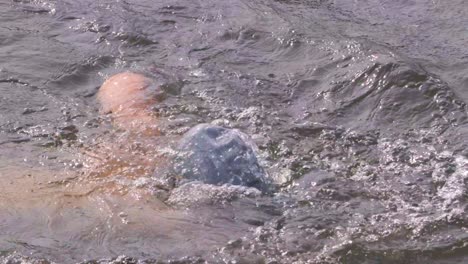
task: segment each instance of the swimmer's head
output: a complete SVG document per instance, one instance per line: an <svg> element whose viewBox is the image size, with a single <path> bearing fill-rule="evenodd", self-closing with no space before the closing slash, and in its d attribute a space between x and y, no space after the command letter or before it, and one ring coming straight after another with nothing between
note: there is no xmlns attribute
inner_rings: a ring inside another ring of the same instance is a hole
<svg viewBox="0 0 468 264"><path fill-rule="evenodd" d="M147 92L152 84L152 81L148 78L140 74L128 72L125 72L114 75L105 81L99 90L97 97L101 107L101 111L105 113L112 113L117 114L133 109L143 109L155 99Z"/></svg>
<svg viewBox="0 0 468 264"><path fill-rule="evenodd" d="M106 114L111 113L115 123L120 126L126 126L130 124L134 127L138 124L143 124L153 121L147 107L156 102L158 95L160 95L152 80L140 74L128 72L124 72L112 76L103 83L98 92L97 99L101 107L101 112Z"/></svg>

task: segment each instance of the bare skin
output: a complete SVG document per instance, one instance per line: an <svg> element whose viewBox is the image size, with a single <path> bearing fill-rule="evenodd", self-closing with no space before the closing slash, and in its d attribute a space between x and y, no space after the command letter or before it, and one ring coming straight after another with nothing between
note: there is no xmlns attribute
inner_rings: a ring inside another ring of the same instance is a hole
<svg viewBox="0 0 468 264"><path fill-rule="evenodd" d="M98 92L97 97L101 113L110 116L114 127L124 132L115 134L118 135L103 141L84 151L83 158L86 162L91 179L106 178L113 175L120 175L132 179L151 174L157 165L165 159L158 157L156 145L160 134L157 125L157 119L151 111L150 107L158 102L158 94L159 90L151 79L141 74L129 72L123 72L112 76L103 83Z"/></svg>
<svg viewBox="0 0 468 264"><path fill-rule="evenodd" d="M11 199L15 200L17 205L27 206L47 200L43 197L59 196L63 193L77 193L81 196L94 193L97 189L101 193L105 192L110 193L127 194L129 190L109 179L118 174L133 180L152 173L157 163L161 161L157 156L153 141L157 139L158 132L156 119L148 108L157 101L154 95L155 89L152 80L140 74L125 72L114 75L103 83L98 93L97 97L102 113L109 114L115 127L129 133L117 133L120 137L106 138L92 145L82 147L74 157L84 165L82 171L87 177L76 174L74 170L57 171L40 168L30 168L17 165L2 164L5 160L0 160L0 176L11 183L0 186L0 209L6 208ZM145 189L133 191L133 194L144 195ZM139 145L131 140L137 138ZM67 183L66 188L62 188L63 182ZM27 192L18 192L23 189L27 189ZM54 188L48 188L50 184Z"/></svg>
<svg viewBox="0 0 468 264"><path fill-rule="evenodd" d="M99 90L97 98L101 106L102 113L110 113L115 126L122 129L134 132L141 132L147 135L152 135L157 134L156 121L149 110L149 106L157 101L155 97L154 91L150 91L152 87L152 81L148 78L140 74L129 72L125 72L114 75L105 81Z"/></svg>

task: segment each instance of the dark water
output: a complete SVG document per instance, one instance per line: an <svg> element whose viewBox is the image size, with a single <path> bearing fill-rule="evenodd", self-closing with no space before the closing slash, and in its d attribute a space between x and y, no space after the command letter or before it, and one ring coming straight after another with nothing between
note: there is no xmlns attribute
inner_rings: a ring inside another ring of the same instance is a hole
<svg viewBox="0 0 468 264"><path fill-rule="evenodd" d="M79 263L129 263L180 260L174 263L444 263L468 263L468 127L466 103L468 96L468 5L465 1L416 0L412 1L365 0L361 1L342 0L164 1L134 0L94 1L0 0L0 256L4 263ZM253 189L238 187L218 187L194 183L175 188L168 179L153 177L153 171L166 157L179 137L191 127L203 122L238 128L252 137L259 147L259 159L277 188L273 195L262 195ZM109 118L99 114L95 96L97 89L109 75L128 70L139 72L151 77L168 91L167 98L152 107L162 136L148 137L113 128Z"/></svg>

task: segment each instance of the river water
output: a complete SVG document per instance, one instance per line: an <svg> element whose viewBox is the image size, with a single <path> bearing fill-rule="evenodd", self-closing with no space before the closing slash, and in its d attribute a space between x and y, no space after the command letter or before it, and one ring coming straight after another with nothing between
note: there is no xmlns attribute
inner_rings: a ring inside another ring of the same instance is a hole
<svg viewBox="0 0 468 264"><path fill-rule="evenodd" d="M468 99L468 4L463 0L444 1L436 0L302 0L159 1L141 0L0 0L0 257L3 263L354 263L468 263L468 124L466 103ZM198 123L210 123L238 129L249 135L258 147L258 157L275 191L264 195L250 188L192 183L177 186L171 178L157 177L155 173L171 152L182 134ZM151 106L160 134L151 136L114 127L108 116L100 114L95 92L107 77L123 71L139 72L153 79L165 92L164 99Z"/></svg>

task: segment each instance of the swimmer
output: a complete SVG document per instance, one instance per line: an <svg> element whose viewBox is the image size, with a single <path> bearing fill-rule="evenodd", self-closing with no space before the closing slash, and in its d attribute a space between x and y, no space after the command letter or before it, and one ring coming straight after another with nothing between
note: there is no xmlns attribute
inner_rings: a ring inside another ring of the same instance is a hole
<svg viewBox="0 0 468 264"><path fill-rule="evenodd" d="M122 129L139 132L143 132L146 134L153 132L157 132L156 121L149 108L153 104L157 102L162 93L159 88L155 86L152 80L140 74L129 72L125 72L114 75L105 81L98 91L97 99L100 104L102 113L111 115L114 125Z"/></svg>
<svg viewBox="0 0 468 264"><path fill-rule="evenodd" d="M164 162L166 169L170 166L169 171L189 181L199 181L210 184L217 185L229 184L253 187L263 191L267 189L265 174L264 170L259 164L254 151L255 147L246 134L237 130L225 128L208 124L201 124L194 127L181 138L177 148L178 154L171 162ZM99 91L97 97L103 113L110 113L115 125L120 128L132 131L140 131L149 125L156 126L157 121L148 108L160 98L161 92L158 87L154 87L152 80L140 74L125 72L113 76L104 82ZM162 169L158 168L156 174ZM150 134L144 132L145 136Z"/></svg>
<svg viewBox="0 0 468 264"><path fill-rule="evenodd" d="M157 166L166 161L154 147L160 139L157 118L151 110L152 106L161 100L162 92L153 80L141 74L130 72L122 72L114 75L105 80L99 89L96 98L100 108L100 113L108 116L112 121L113 126L118 129L117 133L112 132L96 139L91 147L83 147L82 151L85 174L94 180L99 179L104 179L118 175L128 179L135 179L152 173ZM110 180L108 184L113 189L117 188Z"/></svg>

